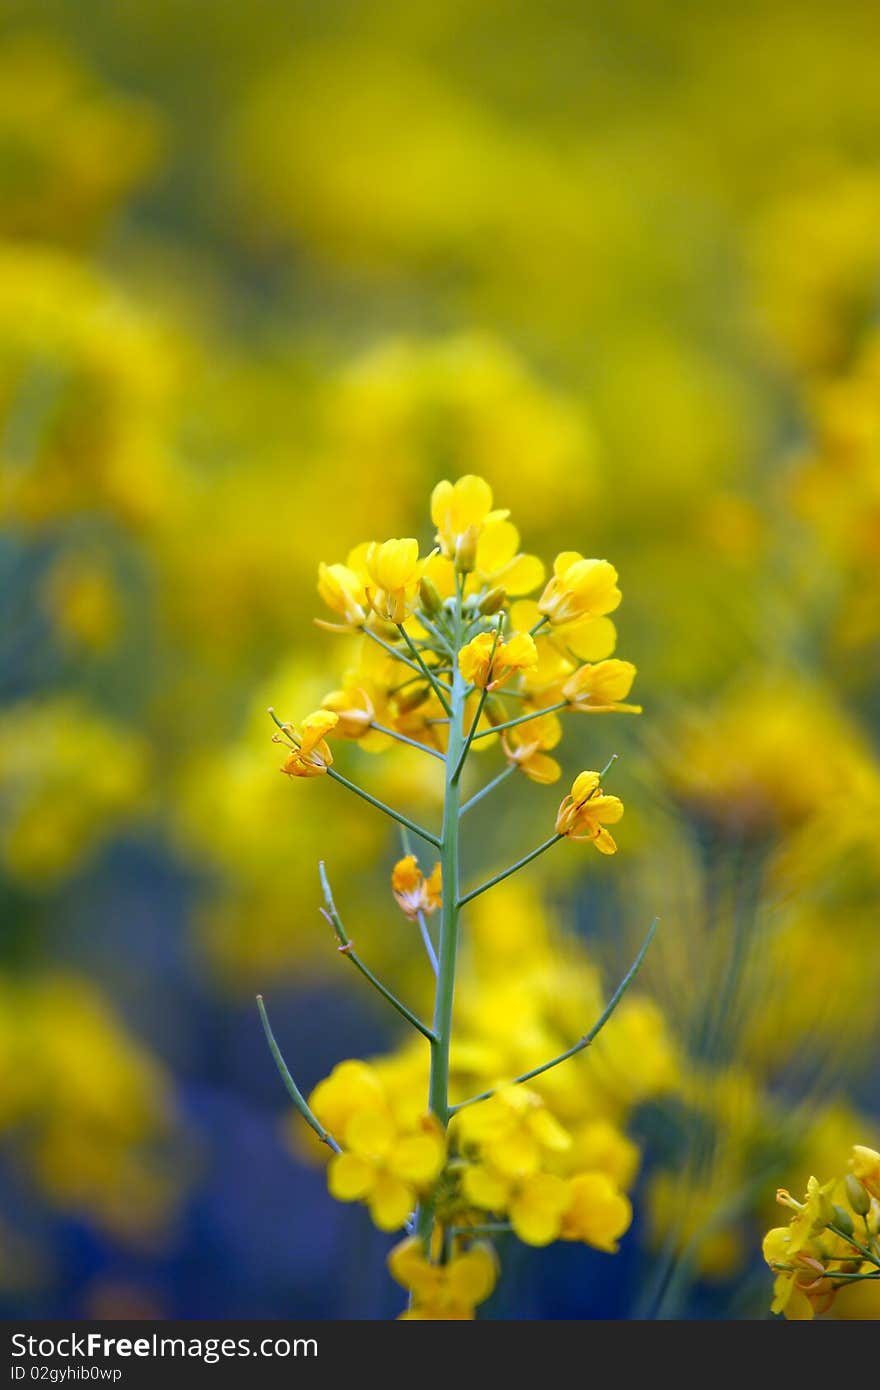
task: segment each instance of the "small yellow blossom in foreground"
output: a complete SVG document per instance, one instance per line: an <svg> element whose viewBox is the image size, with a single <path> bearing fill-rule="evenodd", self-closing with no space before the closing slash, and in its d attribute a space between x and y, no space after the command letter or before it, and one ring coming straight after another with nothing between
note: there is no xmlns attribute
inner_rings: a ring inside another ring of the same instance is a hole
<svg viewBox="0 0 880 1390"><path fill-rule="evenodd" d="M431 517L437 528L436 538L444 556L453 561L461 571L473 570L480 535L485 523L506 520L507 511L492 511L493 494L490 486L485 480L475 475L465 475L454 483L445 480L437 484L431 495Z"/></svg>
<svg viewBox="0 0 880 1390"><path fill-rule="evenodd" d="M370 583L366 592L371 606L378 616L391 624L402 624L418 589L422 566L417 539L391 539L383 543L374 542L367 549L365 561Z"/></svg>
<svg viewBox="0 0 880 1390"><path fill-rule="evenodd" d="M396 901L407 917L414 920L420 912L431 916L441 905L442 876L441 865L438 861L429 876L425 878L418 866L417 857L411 854L402 858L396 863L392 872L392 888Z"/></svg>
<svg viewBox="0 0 880 1390"><path fill-rule="evenodd" d="M330 1076L313 1091L309 1103L315 1115L335 1136L343 1151L332 1158L328 1171L328 1189L340 1201L365 1201L377 1227L389 1231L401 1228L438 1176L446 1158L445 1137L437 1119L429 1113L410 1118L394 1109L376 1070L364 1063L350 1061L338 1065Z"/></svg>
<svg viewBox="0 0 880 1390"><path fill-rule="evenodd" d="M641 706L621 703L629 693L636 675L636 668L631 662L615 659L582 665L562 686L562 696L574 710L585 712L607 712L611 711L641 713Z"/></svg>
<svg viewBox="0 0 880 1390"><path fill-rule="evenodd" d="M570 793L560 805L556 821L556 832L571 839L592 841L600 852L611 855L616 852L617 845L605 825L619 821L625 809L619 797L605 795L600 788L600 774L594 771L584 771L575 779Z"/></svg>
<svg viewBox="0 0 880 1390"><path fill-rule="evenodd" d="M562 738L562 726L555 714L547 714L506 731L501 736L505 755L509 763L519 767L531 781L541 784L550 784L556 782L561 774L560 764L546 752L557 746Z"/></svg>
<svg viewBox="0 0 880 1390"><path fill-rule="evenodd" d="M578 1173L569 1181L568 1202L562 1221L561 1235L564 1240L581 1241L612 1254L617 1251L619 1238L630 1226L632 1219L632 1207L630 1201L607 1174L596 1171Z"/></svg>
<svg viewBox="0 0 880 1390"><path fill-rule="evenodd" d="M539 612L553 624L569 623L582 618L603 616L615 610L621 602L622 595L617 585L618 574L615 568L606 560L586 559L577 552L570 551L559 554L554 564L554 575L548 583L538 603Z"/></svg>
<svg viewBox="0 0 880 1390"><path fill-rule="evenodd" d="M393 1248L388 1258L388 1267L394 1279L412 1293L412 1308L401 1318L420 1320L469 1320L473 1318L475 1307L486 1300L493 1292L497 1279L497 1261L493 1248L487 1243L474 1243L464 1252L455 1254L443 1265L431 1263L424 1253L421 1240L411 1236Z"/></svg>
<svg viewBox="0 0 880 1390"><path fill-rule="evenodd" d="M507 1085L498 1090L492 1097L462 1111L457 1120L459 1134L464 1145L478 1148L482 1158L501 1173L511 1176L526 1176L537 1172L545 1154L564 1152L571 1144L571 1137L547 1108L539 1095L523 1086Z"/></svg>
<svg viewBox="0 0 880 1390"><path fill-rule="evenodd" d="M332 753L324 737L338 724L338 715L326 710L319 710L309 715L298 728L286 726L285 731L297 745L289 754L281 770L288 775L296 777L314 777L324 774L333 761Z"/></svg>
<svg viewBox="0 0 880 1390"><path fill-rule="evenodd" d="M459 653L459 668L465 679L477 688L493 691L499 688L516 671L533 669L537 665L538 657L534 639L527 633L515 633L506 642L491 631L479 634L464 646Z"/></svg>

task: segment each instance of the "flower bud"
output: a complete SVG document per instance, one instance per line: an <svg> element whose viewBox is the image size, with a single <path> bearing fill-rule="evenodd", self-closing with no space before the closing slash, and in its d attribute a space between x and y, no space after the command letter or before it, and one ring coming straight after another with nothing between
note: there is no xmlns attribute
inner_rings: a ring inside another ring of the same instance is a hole
<svg viewBox="0 0 880 1390"><path fill-rule="evenodd" d="M845 1180L847 1200L855 1213L860 1216L866 1216L870 1208L870 1196L861 1181L852 1174L848 1174Z"/></svg>
<svg viewBox="0 0 880 1390"><path fill-rule="evenodd" d="M470 527L459 536L456 543L454 560L456 569L461 573L468 573L474 569L476 557L477 531L475 527Z"/></svg>
<svg viewBox="0 0 880 1390"><path fill-rule="evenodd" d="M844 1208L837 1204L833 1204L832 1208L833 1214L833 1225L847 1236L852 1236L854 1233L854 1222L849 1212Z"/></svg>
<svg viewBox="0 0 880 1390"><path fill-rule="evenodd" d="M495 587L487 592L479 603L479 612L486 616L494 614L500 611L506 600L506 591L501 587Z"/></svg>
<svg viewBox="0 0 880 1390"><path fill-rule="evenodd" d="M419 594L422 607L427 614L432 615L440 613L443 607L443 602L439 593L430 578L423 575L419 583Z"/></svg>
<svg viewBox="0 0 880 1390"><path fill-rule="evenodd" d="M431 690L428 685L415 682L395 694L395 706L401 715L412 712L427 700Z"/></svg>

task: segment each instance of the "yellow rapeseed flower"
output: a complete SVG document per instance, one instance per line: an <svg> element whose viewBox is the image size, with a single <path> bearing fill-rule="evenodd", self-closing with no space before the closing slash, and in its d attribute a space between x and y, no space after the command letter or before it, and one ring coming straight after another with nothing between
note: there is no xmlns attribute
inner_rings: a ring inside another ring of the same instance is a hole
<svg viewBox="0 0 880 1390"><path fill-rule="evenodd" d="M546 752L557 746L562 736L561 723L555 714L546 714L506 731L501 736L505 755L509 763L519 767L531 781L542 784L551 784L558 780L561 774L560 764Z"/></svg>
<svg viewBox="0 0 880 1390"><path fill-rule="evenodd" d="M636 674L636 668L631 662L615 659L582 665L562 686L562 698L567 700L573 710L584 712L624 712L641 713L641 706L623 703L631 688Z"/></svg>
<svg viewBox="0 0 880 1390"><path fill-rule="evenodd" d="M313 777L323 775L333 763L333 756L325 737L339 723L339 715L327 710L318 710L306 717L299 727L287 725L284 730L297 746L291 750L280 770L293 777Z"/></svg>
<svg viewBox="0 0 880 1390"><path fill-rule="evenodd" d="M504 684L514 672L531 669L537 665L537 651L533 638L527 633L514 633L509 640L502 640L492 632L479 633L459 651L459 668L465 679L477 688L492 691Z"/></svg>
<svg viewBox="0 0 880 1390"><path fill-rule="evenodd" d="M880 1153L870 1148L856 1144L853 1148L850 1166L854 1175L874 1198L880 1201Z"/></svg>
<svg viewBox="0 0 880 1390"><path fill-rule="evenodd" d="M420 912L430 916L441 906L442 871L440 862L436 863L430 875L426 878L419 869L416 857L411 854L402 858L395 864L392 874L392 889L396 900L401 909L412 921Z"/></svg>
<svg viewBox="0 0 880 1390"><path fill-rule="evenodd" d="M421 1241L413 1235L399 1244L389 1253L388 1266L392 1277L412 1294L412 1308L401 1316L405 1319L430 1320L469 1320L473 1318L475 1307L486 1300L493 1292L497 1279L497 1259L492 1246L484 1242L473 1243L465 1251L456 1253L444 1264L435 1264L427 1258Z"/></svg>
<svg viewBox="0 0 880 1390"><path fill-rule="evenodd" d="M632 1207L630 1201L605 1172L592 1171L580 1173L571 1178L568 1185L568 1203L562 1219L561 1235L564 1240L581 1241L612 1254L617 1251L619 1238L630 1226L632 1219Z"/></svg>
<svg viewBox="0 0 880 1390"><path fill-rule="evenodd" d="M617 848L616 843L605 825L619 821L625 809L619 797L607 795L601 792L599 772L583 771L573 782L571 792L560 805L556 821L556 832L573 840L591 840L601 853L614 854Z"/></svg>
<svg viewBox="0 0 880 1390"><path fill-rule="evenodd" d="M539 1095L523 1086L507 1085L502 1087L490 1098L462 1111L457 1120L458 1131L464 1146L479 1149L480 1157L499 1173L511 1177L526 1177L539 1171L545 1155L565 1151L571 1144L571 1137L547 1108Z"/></svg>
<svg viewBox="0 0 880 1390"><path fill-rule="evenodd" d="M622 596L617 584L617 570L606 560L588 559L573 551L559 553L554 564L554 573L538 602L538 610L554 625L573 622L580 619L604 616L616 609L621 601Z"/></svg>
<svg viewBox="0 0 880 1390"><path fill-rule="evenodd" d="M445 1136L434 1116L421 1114L412 1117L395 1109L377 1071L364 1062L345 1061L312 1091L308 1104L323 1125L334 1135L343 1150L331 1160L328 1172L328 1190L340 1201L366 1201L375 1224L382 1230L395 1230L403 1226L423 1193L430 1189L443 1167L446 1151Z"/></svg>
<svg viewBox="0 0 880 1390"><path fill-rule="evenodd" d="M326 564L322 562L319 566L318 593L330 609L344 618L342 627L317 620L320 626L337 630L362 627L368 616L369 610L365 584L362 576L348 564Z"/></svg>
<svg viewBox="0 0 880 1390"><path fill-rule="evenodd" d="M417 539L406 538L371 543L366 552L365 561L369 582L366 591L370 606L379 617L392 624L402 624L407 616L417 591L422 570Z"/></svg>
<svg viewBox="0 0 880 1390"><path fill-rule="evenodd" d="M465 475L454 483L444 480L436 485L431 495L431 517L437 529L436 539L444 556L453 561L458 569L465 572L474 569L478 544L483 527L489 522L497 522L507 519L507 511L492 510L493 495L491 487L485 480L475 475Z"/></svg>
<svg viewBox="0 0 880 1390"><path fill-rule="evenodd" d="M538 1171L516 1177L483 1163L470 1165L464 1172L462 1186L465 1197L479 1208L496 1215L507 1214L514 1232L524 1243L535 1246L545 1246L560 1237L564 1213L569 1202L569 1186L567 1180L553 1173Z"/></svg>

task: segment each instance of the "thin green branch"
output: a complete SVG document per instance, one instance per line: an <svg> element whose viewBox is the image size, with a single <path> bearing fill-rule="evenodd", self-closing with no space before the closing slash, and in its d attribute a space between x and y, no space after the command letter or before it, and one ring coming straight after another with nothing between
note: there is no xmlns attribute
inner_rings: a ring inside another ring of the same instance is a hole
<svg viewBox="0 0 880 1390"><path fill-rule="evenodd" d="M476 734L477 729L489 692L489 680L491 676L492 664L500 636L501 630L501 619L495 626L494 636L490 652L486 686L482 689L475 714L468 733L452 775L452 781L457 782L461 774L469 750Z"/></svg>
<svg viewBox="0 0 880 1390"><path fill-rule="evenodd" d="M429 746L373 721L370 728L399 742L444 761L444 754Z"/></svg>
<svg viewBox="0 0 880 1390"><path fill-rule="evenodd" d="M478 804L493 790L507 779L513 773L517 770L517 765L509 762L500 773L462 805L459 815L463 815Z"/></svg>
<svg viewBox="0 0 880 1390"><path fill-rule="evenodd" d="M388 805L374 797L331 767L327 767L327 775L405 827L436 848L440 848L440 841L437 836Z"/></svg>
<svg viewBox="0 0 880 1390"><path fill-rule="evenodd" d="M872 1264L880 1270L880 1261L872 1252L869 1248L863 1245L851 1235L849 1235L840 1228L830 1223L827 1229L845 1241L857 1250Z"/></svg>
<svg viewBox="0 0 880 1390"><path fill-rule="evenodd" d="M420 911L416 914L422 940L432 968L435 978L439 973L439 962L428 927L424 912Z"/></svg>
<svg viewBox="0 0 880 1390"><path fill-rule="evenodd" d="M329 1132L325 1130L316 1117L293 1079L281 1053L271 1028L262 995L257 994L256 999L263 1028L269 1048L283 1082L297 1110L314 1131L320 1140L338 1154L342 1151L339 1145Z"/></svg>
<svg viewBox="0 0 880 1390"><path fill-rule="evenodd" d="M474 739L477 740L530 721L540 717L569 707L567 701L562 701L550 706L535 710L492 727L474 735Z"/></svg>
<svg viewBox="0 0 880 1390"><path fill-rule="evenodd" d="M480 895L493 887L529 863L565 837L557 832L551 837L518 861L478 887L460 898L457 905L460 908Z"/></svg>
<svg viewBox="0 0 880 1390"><path fill-rule="evenodd" d="M413 658L428 679L436 695L447 715L451 716L451 707L444 692L449 691L450 687L444 682L439 681L431 669L425 662L419 651L402 624L398 624L398 629Z"/></svg>
<svg viewBox="0 0 880 1390"><path fill-rule="evenodd" d="M638 972L652 941L659 923L659 918L655 918L634 961L618 986L605 1009L592 1029L567 1050L545 1063L515 1078L511 1084L515 1085L524 1084L588 1048L607 1023L617 1007L624 994ZM451 1108L451 1114L478 1102L488 1099L495 1094L498 1088L493 1088L477 1095Z"/></svg>
<svg viewBox="0 0 880 1390"><path fill-rule="evenodd" d="M319 865L319 872L326 908L320 910L333 929L339 943L339 952L349 958L353 964L397 1012L399 1013L431 1043L435 1041L435 1034L377 978L354 951L352 942L345 929L335 904L323 861Z"/></svg>

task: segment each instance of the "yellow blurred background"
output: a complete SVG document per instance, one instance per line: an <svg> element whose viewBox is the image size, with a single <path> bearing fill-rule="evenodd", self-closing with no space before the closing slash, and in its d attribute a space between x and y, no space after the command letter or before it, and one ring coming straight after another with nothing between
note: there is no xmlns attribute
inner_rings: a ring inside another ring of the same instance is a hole
<svg viewBox="0 0 880 1390"><path fill-rule="evenodd" d="M252 1004L259 988L306 1087L346 1056L384 1053L400 1036L340 964L318 912L317 860L327 858L369 957L416 996L425 984L412 939L390 918L388 880L398 841L336 787L280 779L265 708L305 712L337 683L340 647L314 627L316 568L368 537L431 535L427 499L437 479L478 472L512 512L530 552L572 547L612 560L622 575L621 652L638 664L642 719L576 731L588 767L620 754L613 778L628 807L613 867L573 853L535 867L503 907L476 920L462 987L462 1020L501 1037L526 1007L573 1031L577 1000L535 996L534 956L582 971L584 1010L619 978L655 913L663 928L595 1077L597 1116L612 1115L632 1139L635 1226L613 1264L570 1248L517 1263L488 1310L495 1317L763 1317L770 1298L759 1246L776 1189L840 1170L851 1143L876 1144L880 765L880 175L879 8L867 0L662 5L655 0L458 4L125 1L104 7L9 0L0 41L0 1301L10 1316L380 1317L397 1305L381 1267L387 1245L358 1210L333 1210L314 1159L292 1130ZM551 813L555 794L534 787L482 821L481 852L499 868ZM406 756L351 752L347 764L367 786L416 809L437 797ZM836 1317L878 1317L880 1301L867 1284L837 1299Z"/></svg>

